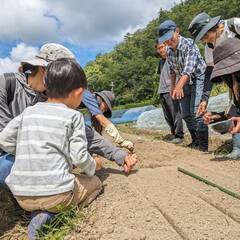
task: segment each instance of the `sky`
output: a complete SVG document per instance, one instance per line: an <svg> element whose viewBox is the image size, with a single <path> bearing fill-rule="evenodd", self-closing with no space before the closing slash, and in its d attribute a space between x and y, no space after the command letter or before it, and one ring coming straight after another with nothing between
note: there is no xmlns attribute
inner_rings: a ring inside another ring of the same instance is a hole
<svg viewBox="0 0 240 240"><path fill-rule="evenodd" d="M97 54L111 51L116 44L122 41L125 34L135 32L137 29L145 27L149 21L157 17L160 8L167 9L171 8L177 0L86 0L1 0L0 15L0 74L6 72L16 71L20 61L32 58L43 44L53 42L62 44L71 50L77 58L80 64L84 67L88 61L94 60Z"/></svg>

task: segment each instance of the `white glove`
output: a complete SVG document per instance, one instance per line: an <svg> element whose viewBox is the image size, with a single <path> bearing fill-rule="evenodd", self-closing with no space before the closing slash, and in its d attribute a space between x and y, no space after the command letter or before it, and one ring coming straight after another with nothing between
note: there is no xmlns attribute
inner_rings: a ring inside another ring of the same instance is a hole
<svg viewBox="0 0 240 240"><path fill-rule="evenodd" d="M125 140L123 142L119 144L120 146L127 149L131 152L133 152L134 148L134 145L131 141Z"/></svg>
<svg viewBox="0 0 240 240"><path fill-rule="evenodd" d="M122 147L126 148L131 151L133 151L134 147L133 143L122 138L118 131L116 127L111 123L112 124L110 124L106 127L105 128L106 133L114 139L114 141Z"/></svg>

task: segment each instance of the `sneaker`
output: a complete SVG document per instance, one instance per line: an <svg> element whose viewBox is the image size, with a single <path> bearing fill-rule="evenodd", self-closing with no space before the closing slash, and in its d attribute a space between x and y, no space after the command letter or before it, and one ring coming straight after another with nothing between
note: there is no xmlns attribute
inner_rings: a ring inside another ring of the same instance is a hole
<svg viewBox="0 0 240 240"><path fill-rule="evenodd" d="M191 142L191 143L186 146L186 147L194 149L198 149L199 147L199 145L195 142Z"/></svg>
<svg viewBox="0 0 240 240"><path fill-rule="evenodd" d="M42 212L36 211L31 213L31 220L28 226L28 236L29 240L33 240L37 238L38 234L38 232L43 226L44 225L50 222L55 216L55 214L47 212Z"/></svg>
<svg viewBox="0 0 240 240"><path fill-rule="evenodd" d="M178 144L182 143L183 141L183 139L181 138L174 138L170 141L169 142L169 143Z"/></svg>
<svg viewBox="0 0 240 240"><path fill-rule="evenodd" d="M165 136L164 135L163 140L168 142L172 141L175 137L176 136L172 135L169 134Z"/></svg>

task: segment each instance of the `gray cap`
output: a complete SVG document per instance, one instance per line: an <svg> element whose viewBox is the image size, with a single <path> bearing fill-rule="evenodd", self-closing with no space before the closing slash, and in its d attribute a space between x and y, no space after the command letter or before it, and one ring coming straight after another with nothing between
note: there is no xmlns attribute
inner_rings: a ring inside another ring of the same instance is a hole
<svg viewBox="0 0 240 240"><path fill-rule="evenodd" d="M41 66L45 67L51 62L58 59L62 58L75 59L75 57L73 53L68 49L62 45L54 43L46 43L48 44L44 44L40 49L39 53L36 55L34 59L29 60L25 60L20 63L24 64L27 63L34 66Z"/></svg>
<svg viewBox="0 0 240 240"><path fill-rule="evenodd" d="M105 117L110 118L112 115L112 107L114 106L115 100L115 96L113 92L106 90L104 90L100 92L95 92L95 95L100 96L107 105L108 106L108 110L103 114Z"/></svg>

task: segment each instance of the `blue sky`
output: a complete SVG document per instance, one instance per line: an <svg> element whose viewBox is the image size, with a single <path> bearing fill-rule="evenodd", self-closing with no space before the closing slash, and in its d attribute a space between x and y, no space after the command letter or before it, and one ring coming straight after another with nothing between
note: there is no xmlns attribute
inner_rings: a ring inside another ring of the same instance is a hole
<svg viewBox="0 0 240 240"><path fill-rule="evenodd" d="M148 22L156 17L160 8L169 9L177 1L171 0L165 0L161 1L157 0L89 0L87 1L79 0L1 0L0 17L0 73L16 70L21 60L33 57L44 43L54 42L62 44L69 48L76 56L81 65L84 66L89 60L94 60L97 54L108 52L118 43L122 40L124 35L128 32L132 33L138 29L145 27Z"/></svg>

